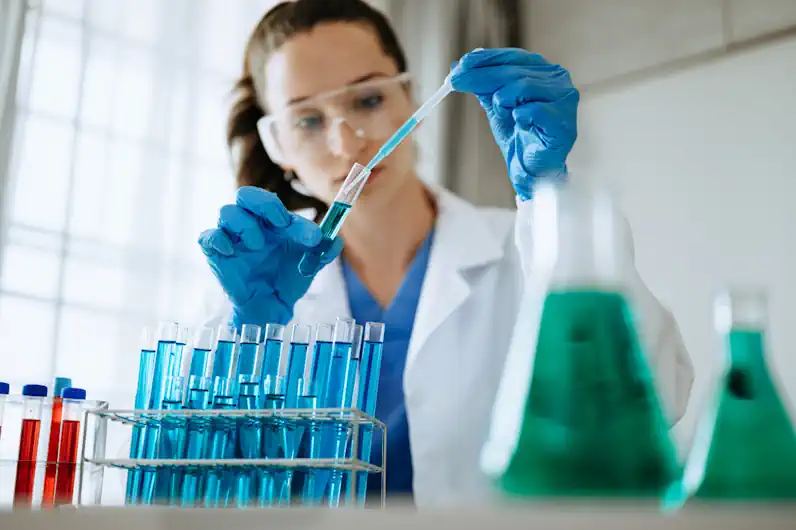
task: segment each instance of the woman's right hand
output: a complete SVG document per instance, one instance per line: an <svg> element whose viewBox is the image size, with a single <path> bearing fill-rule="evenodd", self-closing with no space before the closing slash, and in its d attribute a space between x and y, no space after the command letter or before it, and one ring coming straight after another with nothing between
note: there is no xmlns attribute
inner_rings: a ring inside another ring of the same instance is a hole
<svg viewBox="0 0 796 530"><path fill-rule="evenodd" d="M222 206L217 227L203 232L198 241L212 270L233 305L233 322L238 328L243 324L256 324L262 326L268 323L286 324L292 317L295 303L305 294L318 270L333 260L342 250L342 241L339 237L332 241L323 238L320 227L311 221L288 211L275 194L256 187L242 187L238 191L235 205ZM306 252L318 254L318 268L308 277L299 272L298 263Z"/></svg>

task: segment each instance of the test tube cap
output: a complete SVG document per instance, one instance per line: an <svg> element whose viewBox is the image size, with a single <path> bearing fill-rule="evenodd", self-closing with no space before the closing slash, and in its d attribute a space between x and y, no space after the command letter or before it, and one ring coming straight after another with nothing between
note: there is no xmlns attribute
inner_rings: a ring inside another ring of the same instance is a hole
<svg viewBox="0 0 796 530"><path fill-rule="evenodd" d="M82 400L86 400L86 390L81 388L73 387L69 387L62 390L61 396L63 399Z"/></svg>
<svg viewBox="0 0 796 530"><path fill-rule="evenodd" d="M61 377L56 377L54 383L54 389L53 396L60 397L64 389L72 386L72 382L71 378Z"/></svg>
<svg viewBox="0 0 796 530"><path fill-rule="evenodd" d="M8 383L0 381L0 395L6 395L10 393L10 386Z"/></svg>
<svg viewBox="0 0 796 530"><path fill-rule="evenodd" d="M48 393L48 389L46 385L32 384L28 384L23 386L22 396L39 397L46 397Z"/></svg>

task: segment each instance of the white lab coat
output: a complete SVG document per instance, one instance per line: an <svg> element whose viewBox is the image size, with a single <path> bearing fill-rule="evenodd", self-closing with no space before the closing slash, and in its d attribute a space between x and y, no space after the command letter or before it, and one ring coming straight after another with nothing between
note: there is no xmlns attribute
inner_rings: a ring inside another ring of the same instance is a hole
<svg viewBox="0 0 796 530"><path fill-rule="evenodd" d="M408 351L404 379L404 386L413 460L415 502L419 507L436 505L483 502L489 498L489 478L480 470L479 457L489 429L490 414L515 325L523 287L523 271L520 257L529 254L522 237L514 238L515 227L529 222L530 203L519 203L517 212L491 208L479 208L443 189L431 188L437 199L438 212L435 233ZM672 424L684 414L693 378L692 367L673 317L646 288L641 280L634 276L630 293L640 316L640 326ZM339 316L351 316L340 262L336 260L319 272L306 294L295 306L295 321L310 323L333 321ZM213 325L226 318L230 311L228 306L218 313Z"/></svg>

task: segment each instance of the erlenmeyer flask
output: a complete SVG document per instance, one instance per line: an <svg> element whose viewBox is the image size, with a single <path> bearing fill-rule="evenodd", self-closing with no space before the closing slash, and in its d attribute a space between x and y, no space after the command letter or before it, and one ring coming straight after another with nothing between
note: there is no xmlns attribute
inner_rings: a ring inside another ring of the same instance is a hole
<svg viewBox="0 0 796 530"><path fill-rule="evenodd" d="M622 272L625 256L622 225L606 193L559 183L551 183L535 189L532 224L532 265L526 274L525 294L495 405L489 439L482 454L482 468L494 478L504 495L523 497L661 497L680 478L676 454L637 330L633 311L623 287Z"/></svg>
<svg viewBox="0 0 796 530"><path fill-rule="evenodd" d="M730 291L717 296L714 312L717 331L723 342L723 369L712 400L700 419L683 478L683 495L706 500L796 500L796 435L792 421L769 371L766 360L765 332L767 325L767 299L762 292Z"/></svg>

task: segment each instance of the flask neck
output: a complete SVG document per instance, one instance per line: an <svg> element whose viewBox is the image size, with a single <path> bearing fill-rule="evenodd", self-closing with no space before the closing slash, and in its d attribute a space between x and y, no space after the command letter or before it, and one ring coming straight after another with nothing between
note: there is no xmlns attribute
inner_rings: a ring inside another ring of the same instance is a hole
<svg viewBox="0 0 796 530"><path fill-rule="evenodd" d="M765 366L765 334L767 326L767 297L762 291L755 291L728 290L718 295L715 301L714 310L716 330L723 340L726 359L732 366Z"/></svg>

